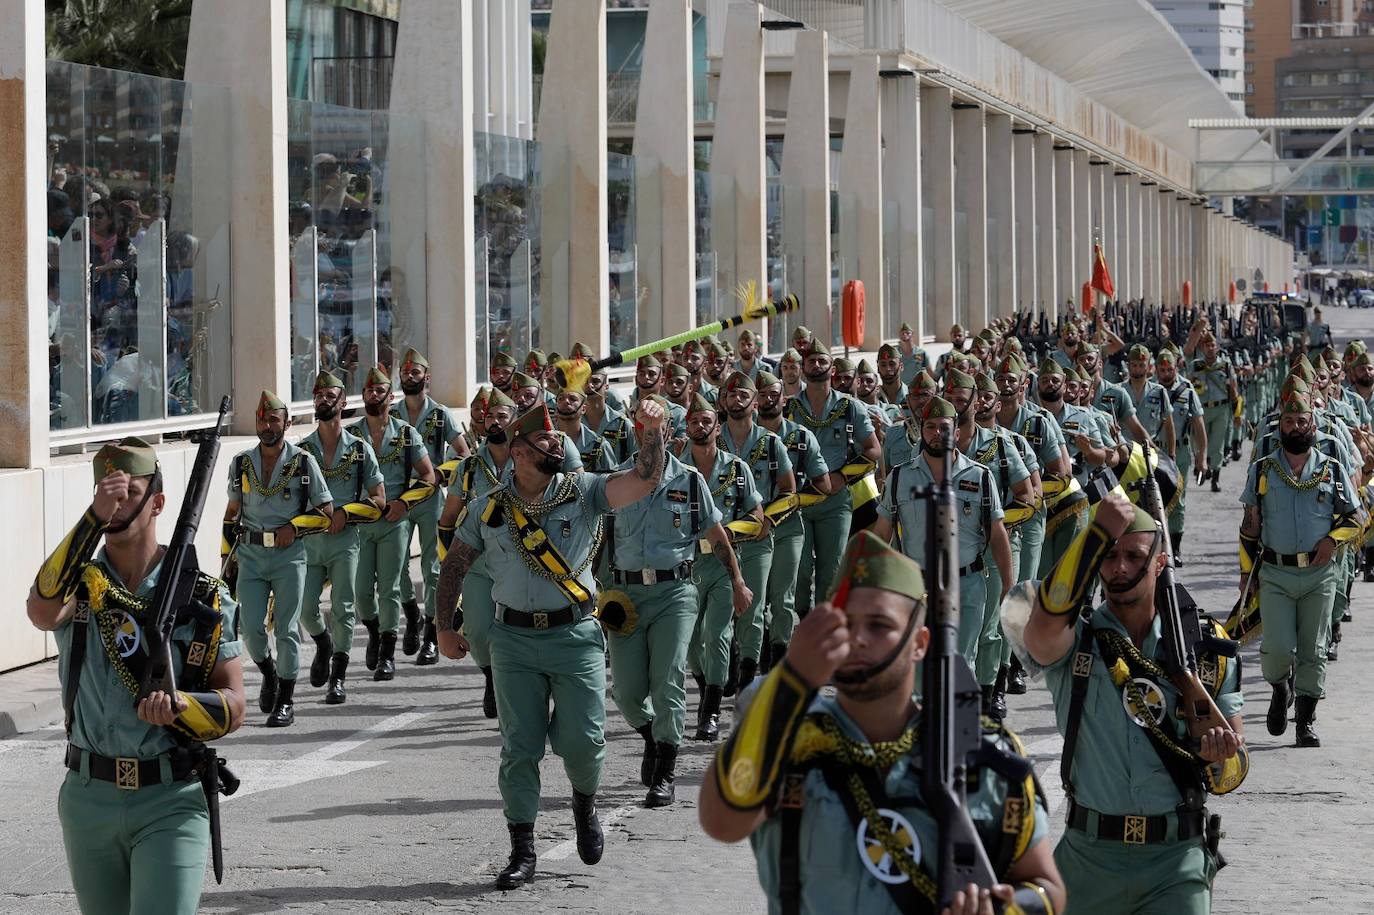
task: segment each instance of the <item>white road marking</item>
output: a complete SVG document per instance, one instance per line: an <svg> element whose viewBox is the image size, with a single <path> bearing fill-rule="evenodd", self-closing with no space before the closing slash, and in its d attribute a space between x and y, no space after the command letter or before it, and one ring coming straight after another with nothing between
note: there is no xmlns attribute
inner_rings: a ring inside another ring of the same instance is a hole
<svg viewBox="0 0 1374 915"><path fill-rule="evenodd" d="M538 853L539 858L547 860L562 860L567 858L576 851L576 838L562 841L543 852ZM637 805L626 805L614 809L600 818L603 830L608 829L611 825L635 811L641 808Z"/></svg>
<svg viewBox="0 0 1374 915"><path fill-rule="evenodd" d="M402 729L428 716L434 712L409 712L396 715L359 730L351 735L297 757L286 759L230 759L230 768L243 784L232 797L224 798L223 803L271 790L288 787L321 779L337 777L382 765L385 761L335 760L338 756L348 753L385 734Z"/></svg>
<svg viewBox="0 0 1374 915"><path fill-rule="evenodd" d="M0 755L11 751L36 749L41 751L50 750L57 752L65 750L65 742L52 740L18 739L0 740Z"/></svg>
<svg viewBox="0 0 1374 915"><path fill-rule="evenodd" d="M1059 780L1058 768L1062 751L1062 738L1057 735L1041 739L1026 746L1026 755L1033 760L1038 757L1049 757L1045 763L1037 767L1041 785L1046 796L1047 813L1053 814L1064 799L1064 792Z"/></svg>

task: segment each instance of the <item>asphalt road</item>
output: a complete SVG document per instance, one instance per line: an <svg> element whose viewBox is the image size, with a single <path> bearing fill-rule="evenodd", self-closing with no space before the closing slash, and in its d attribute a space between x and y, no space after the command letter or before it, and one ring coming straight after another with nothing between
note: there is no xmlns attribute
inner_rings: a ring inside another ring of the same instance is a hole
<svg viewBox="0 0 1374 915"><path fill-rule="evenodd" d="M537 828L539 877L528 887L506 894L492 888L493 875L503 866L509 846L495 781L500 741L495 725L480 716L481 674L469 661L419 669L403 658L395 682L376 685L364 676L358 642L347 705L323 706L322 692L301 684L296 726L280 732L264 729L259 715L221 746L244 785L224 806L225 882L219 887L208 876L202 910L216 913L489 911L639 913L758 912L764 908L747 846L724 846L703 836L696 824L696 797L711 748L689 743L679 763L678 802L667 810L645 810L637 777L639 740L608 701L608 758L600 801L608 848L601 865L582 866L573 846L567 782L556 757L544 761L545 802ZM1318 709L1323 748L1297 751L1286 738L1269 738L1262 722L1267 696L1253 648L1245 651L1246 721L1255 766L1242 790L1212 804L1224 817L1228 866L1217 878L1214 912L1270 911L1351 912L1371 910L1372 879L1365 860L1374 844L1374 774L1366 751L1374 739L1365 704L1370 692L1364 673L1374 642L1370 621L1374 584L1357 583L1340 662L1328 670L1328 698ZM38 914L76 911L54 807L61 769L61 731L56 726L0 743L0 911ZM1241 468L1231 465L1222 472L1223 493L1192 493L1182 580L1207 610L1224 615L1235 599ZM1011 724L1022 734L1038 764L1057 820L1064 814L1057 776L1059 741L1044 688L1034 683L1028 695L1012 698ZM1325 317L1341 339L1374 330L1374 311L1330 310ZM249 674L250 696L256 696L256 672Z"/></svg>

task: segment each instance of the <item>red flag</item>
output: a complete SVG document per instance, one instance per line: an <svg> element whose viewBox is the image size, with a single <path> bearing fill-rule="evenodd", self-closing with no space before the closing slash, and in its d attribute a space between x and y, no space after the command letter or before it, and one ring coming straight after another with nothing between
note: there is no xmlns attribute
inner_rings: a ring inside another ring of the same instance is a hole
<svg viewBox="0 0 1374 915"><path fill-rule="evenodd" d="M1081 290L1081 309L1084 314L1088 314L1094 306L1094 296L1092 284L1089 280L1083 283Z"/></svg>
<svg viewBox="0 0 1374 915"><path fill-rule="evenodd" d="M1114 284L1111 276L1100 244L1094 243L1094 257L1091 281L1092 288L1101 292L1109 299L1115 298Z"/></svg>

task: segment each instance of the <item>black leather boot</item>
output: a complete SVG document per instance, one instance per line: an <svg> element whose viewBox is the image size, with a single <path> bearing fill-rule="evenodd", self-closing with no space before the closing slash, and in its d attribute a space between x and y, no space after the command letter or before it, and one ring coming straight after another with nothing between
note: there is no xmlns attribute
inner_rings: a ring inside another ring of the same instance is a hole
<svg viewBox="0 0 1374 915"><path fill-rule="evenodd" d="M378 663L380 637L379 622L376 618L369 620L363 618L362 623L369 634L365 650L365 665L367 670L375 670Z"/></svg>
<svg viewBox="0 0 1374 915"><path fill-rule="evenodd" d="M438 659L437 638L437 627L434 621L430 620L424 624L423 636L416 661L416 666L428 666L436 664Z"/></svg>
<svg viewBox="0 0 1374 915"><path fill-rule="evenodd" d="M601 860L604 849L604 835L596 810L595 795L584 795L574 790L572 805L575 821L576 843L579 857L584 864L595 865Z"/></svg>
<svg viewBox="0 0 1374 915"><path fill-rule="evenodd" d="M316 649L316 653L310 668L310 685L317 688L324 685L329 677L330 659L333 653L332 641L327 631L317 636L312 636Z"/></svg>
<svg viewBox="0 0 1374 915"><path fill-rule="evenodd" d="M273 658L269 655L264 661L256 662L258 668L262 675L262 680L258 700L260 711L264 714L270 714L275 707L279 681Z"/></svg>
<svg viewBox="0 0 1374 915"><path fill-rule="evenodd" d="M692 676L700 695L704 695L706 687L706 683L703 675L696 672L692 672Z"/></svg>
<svg viewBox="0 0 1374 915"><path fill-rule="evenodd" d="M511 851L507 867L498 874L495 885L500 889L511 889L518 888L533 877L537 861L534 846L533 823L522 824L508 823L511 842Z"/></svg>
<svg viewBox="0 0 1374 915"><path fill-rule="evenodd" d="M645 742L641 761L640 776L641 783L646 787L651 786L653 779L657 754L656 744L652 733L652 721L635 729Z"/></svg>
<svg viewBox="0 0 1374 915"><path fill-rule="evenodd" d="M726 681L723 688L723 697L733 697L737 692L740 670L740 658L738 642L732 639L730 647Z"/></svg>
<svg viewBox="0 0 1374 915"><path fill-rule="evenodd" d="M1296 696L1296 746L1302 748L1313 748L1321 746L1320 739L1313 727L1318 698L1309 696Z"/></svg>
<svg viewBox="0 0 1374 915"><path fill-rule="evenodd" d="M481 667L485 681L482 705L484 717L490 720L496 719L498 715L492 670L492 666Z"/></svg>
<svg viewBox="0 0 1374 915"><path fill-rule="evenodd" d="M1341 632L1340 623L1339 621L1332 624L1328 645L1326 651L1326 657L1328 662L1336 662L1338 659L1338 645L1341 640Z"/></svg>
<svg viewBox="0 0 1374 915"><path fill-rule="evenodd" d="M374 675L374 681L390 681L394 679L395 673L394 657L397 639L396 633L381 633L380 638L380 645L376 669Z"/></svg>
<svg viewBox="0 0 1374 915"><path fill-rule="evenodd" d="M333 705L344 703L346 699L345 686L346 673L349 662L349 654L342 652L337 652L331 658L331 670L324 702Z"/></svg>
<svg viewBox="0 0 1374 915"><path fill-rule="evenodd" d="M1374 582L1374 547L1367 547L1364 552L1363 580L1365 583Z"/></svg>
<svg viewBox="0 0 1374 915"><path fill-rule="evenodd" d="M719 717L723 688L719 686L706 685L700 701L698 727L695 737L698 740L712 742L718 739L719 733Z"/></svg>
<svg viewBox="0 0 1374 915"><path fill-rule="evenodd" d="M737 694L742 694L749 686L756 677L758 672L758 663L752 659L746 658L740 661L739 680Z"/></svg>
<svg viewBox="0 0 1374 915"><path fill-rule="evenodd" d="M1181 556L1181 547L1183 536L1183 532L1170 532L1171 548L1171 552L1176 569L1183 567L1183 560Z"/></svg>
<svg viewBox="0 0 1374 915"><path fill-rule="evenodd" d="M266 721L266 726L274 728L287 727L294 723L294 709L293 698L295 678L279 678L275 705Z"/></svg>
<svg viewBox="0 0 1374 915"><path fill-rule="evenodd" d="M765 639L761 645L760 656L757 670L760 675L768 673L771 669L772 663L772 643Z"/></svg>
<svg viewBox="0 0 1374 915"><path fill-rule="evenodd" d="M1006 692L1009 670L1008 666L1001 666L997 674L993 689L990 706L990 715L1000 721L1004 720L1008 711L1006 700Z"/></svg>
<svg viewBox="0 0 1374 915"><path fill-rule="evenodd" d="M656 759L648 792L646 796L645 807L654 808L668 806L675 801L675 765L678 752L678 746L661 742L656 744Z"/></svg>
<svg viewBox="0 0 1374 915"><path fill-rule="evenodd" d="M775 667L781 664L785 658L787 651L787 643L783 642L771 642L771 666Z"/></svg>
<svg viewBox="0 0 1374 915"><path fill-rule="evenodd" d="M1027 691L1027 677L1026 672L1014 651L1010 657L1009 669L1006 692L1013 695L1024 695Z"/></svg>
<svg viewBox="0 0 1374 915"><path fill-rule="evenodd" d="M415 655L419 648L420 607L415 599L403 602L402 606L405 622L404 635L402 641L402 650L404 655L409 656Z"/></svg>
<svg viewBox="0 0 1374 915"><path fill-rule="evenodd" d="M1273 736L1281 736L1286 732L1288 720L1287 711L1293 701L1288 680L1284 680L1272 685L1271 701L1266 716L1266 726L1269 733Z"/></svg>
<svg viewBox="0 0 1374 915"><path fill-rule="evenodd" d="M1239 463L1241 460L1241 443L1239 438L1232 443L1231 450L1231 458L1232 462Z"/></svg>
<svg viewBox="0 0 1374 915"><path fill-rule="evenodd" d="M1214 493L1220 493L1221 489L1219 484L1220 470L1214 468L1211 472L1211 491Z"/></svg>

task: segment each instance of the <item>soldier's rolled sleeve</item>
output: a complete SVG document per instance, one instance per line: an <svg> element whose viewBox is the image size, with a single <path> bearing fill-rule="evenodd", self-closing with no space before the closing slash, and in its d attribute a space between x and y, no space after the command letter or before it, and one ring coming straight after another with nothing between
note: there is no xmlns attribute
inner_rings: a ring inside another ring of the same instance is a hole
<svg viewBox="0 0 1374 915"><path fill-rule="evenodd" d="M454 536L468 546L479 551L484 548L481 518L486 509L489 500L488 496L481 496L473 501L469 506L465 508Z"/></svg>
<svg viewBox="0 0 1374 915"><path fill-rule="evenodd" d="M878 515L890 522L896 517L896 500L894 488L895 472L889 472L886 479L882 496L877 507Z"/></svg>
<svg viewBox="0 0 1374 915"><path fill-rule="evenodd" d="M308 500L312 508L317 508L328 503L332 502L332 495L318 463L312 454L303 450L302 455L305 462L306 474L309 479Z"/></svg>

